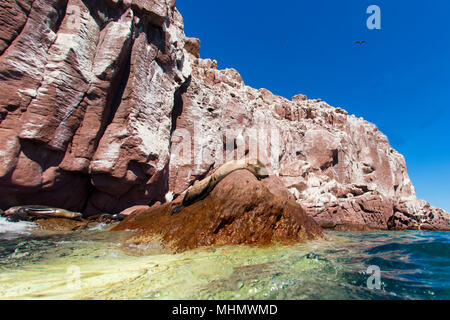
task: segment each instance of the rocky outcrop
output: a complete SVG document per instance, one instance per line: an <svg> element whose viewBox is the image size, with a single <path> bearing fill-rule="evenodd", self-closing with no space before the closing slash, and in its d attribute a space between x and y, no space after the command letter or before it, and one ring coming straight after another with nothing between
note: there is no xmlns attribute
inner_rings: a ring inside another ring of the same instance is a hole
<svg viewBox="0 0 450 320"><path fill-rule="evenodd" d="M176 203L158 204L147 210L135 209L138 210L113 229L114 231L129 230L137 231L128 242L139 245L155 242L160 242L167 249L178 252L199 247L215 245L237 245L241 244L262 245L278 242L287 244L320 238L322 234L321 228L310 218L299 204L286 196L274 195L267 186L271 184L260 181L251 173L245 170L238 170L224 178L207 197L185 208L176 214L171 213Z"/></svg>
<svg viewBox="0 0 450 320"><path fill-rule="evenodd" d="M448 217L450 215L441 209L430 206L430 204L423 200L411 203L399 203L394 208L394 214L389 218L388 225L389 229L396 230L414 229L421 230L431 230L436 231L440 230L445 231L450 231L450 227ZM415 205L415 207L410 207L410 205Z"/></svg>
<svg viewBox="0 0 450 320"><path fill-rule="evenodd" d="M166 194L178 198L197 180L202 179L231 158L239 159L248 156L261 160L305 209L321 226L338 229L358 229L448 228L448 214L417 199L407 172L404 158L390 147L388 140L374 125L321 101L298 95L290 100L275 95L264 89L256 90L245 85L238 72L232 69L218 70L216 62L199 58L200 40L185 37L182 18L173 0L5 0L0 5L0 206L3 210L16 205L39 204L83 212L87 215L118 212L135 205L151 205L166 202Z"/></svg>
<svg viewBox="0 0 450 320"><path fill-rule="evenodd" d="M322 227L347 230L397 229L405 228L405 224L395 223L394 215L399 215L401 207L413 217L428 216L426 223L438 229L449 229L449 215L442 210L434 208L424 201L418 201L407 172L405 158L390 146L387 137L380 132L376 126L352 115L340 108L335 108L320 100L309 100L303 95L297 95L290 100L274 95L265 89L258 90L245 86L239 74L234 69L218 70L216 61L193 59L191 80L188 87L184 90L176 107L176 126L180 133L175 132L172 140L169 188L177 195L181 193L198 178L206 175L221 162L231 148L237 157L253 153L258 155L280 178L298 202L305 206L308 212ZM192 146L190 159L179 155Z"/></svg>
<svg viewBox="0 0 450 320"><path fill-rule="evenodd" d="M184 37L182 19L171 1L89 1L73 0L47 1L35 0L32 4L21 31L2 28L8 46L0 57L0 122L0 183L1 207L27 203L40 203L89 213L118 211L137 203L145 204L162 198L167 191L167 171L171 126L171 116L175 92L188 78L190 70L184 67ZM8 1L2 8L2 17L19 5L20 1Z"/></svg>

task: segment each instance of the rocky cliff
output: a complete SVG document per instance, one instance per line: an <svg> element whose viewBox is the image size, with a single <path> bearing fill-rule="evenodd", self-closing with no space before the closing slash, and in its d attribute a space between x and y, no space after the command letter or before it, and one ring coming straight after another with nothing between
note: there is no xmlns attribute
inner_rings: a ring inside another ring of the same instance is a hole
<svg viewBox="0 0 450 320"><path fill-rule="evenodd" d="M6 0L0 3L0 205L2 209L21 204L42 204L80 211L90 215L101 212L115 213L137 204L152 204L179 196L197 180L204 177L227 160L251 155L260 159L278 176L295 198L321 226L338 229L402 229L406 228L449 229L449 214L417 199L407 172L404 157L391 148L387 139L374 125L321 101L299 95L289 100L275 95L264 89L256 90L245 85L237 71L232 69L218 70L216 62L199 58L200 40L185 37L182 18L172 0Z"/></svg>

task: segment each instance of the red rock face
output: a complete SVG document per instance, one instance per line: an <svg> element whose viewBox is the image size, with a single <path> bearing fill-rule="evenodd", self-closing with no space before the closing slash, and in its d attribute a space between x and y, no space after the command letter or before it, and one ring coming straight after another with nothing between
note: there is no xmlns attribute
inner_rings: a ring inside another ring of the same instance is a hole
<svg viewBox="0 0 450 320"><path fill-rule="evenodd" d="M374 125L318 100L309 100L303 95L296 95L291 101L274 95L264 89L258 90L245 86L238 72L232 69L217 70L217 62L199 58L200 41L184 35L183 22L173 0L106 0L102 1L62 0L4 0L0 7L0 208L29 204L40 204L93 214L105 212L116 213L135 205L151 205L159 201L163 203L169 191L177 197L196 181L232 158L255 157L264 162L277 178L270 183L287 188L294 200L303 205L321 226L340 229L398 229L418 227L444 229L448 227L448 214L417 199L408 175L404 158L390 147L388 140Z"/></svg>
<svg viewBox="0 0 450 320"><path fill-rule="evenodd" d="M79 0L59 1L36 1L28 3L24 1L8 1L0 7L2 11L2 26L7 24L14 14L18 16L15 23L1 29L0 74L2 80L0 94L0 191L2 208L23 203L50 204L75 210L83 210L88 214L102 212L117 212L134 204L146 204L162 199L167 191L167 171L172 109L175 92L188 77L189 72L183 74L184 37L182 20L173 3L162 1L83 1Z"/></svg>
<svg viewBox="0 0 450 320"><path fill-rule="evenodd" d="M33 0L22 0L20 1L3 1L0 4L0 54L4 54L3 53L20 33L24 26L27 20L31 7Z"/></svg>

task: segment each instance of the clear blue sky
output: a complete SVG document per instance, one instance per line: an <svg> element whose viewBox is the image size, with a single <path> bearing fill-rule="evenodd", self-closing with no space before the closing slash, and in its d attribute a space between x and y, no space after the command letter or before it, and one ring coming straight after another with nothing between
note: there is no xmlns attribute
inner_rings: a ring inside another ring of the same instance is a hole
<svg viewBox="0 0 450 320"><path fill-rule="evenodd" d="M221 1L201 0L177 0L177 6L184 18L186 35L201 38L201 57L218 60L219 68L231 67L238 70L247 84L256 88L266 88L276 94L289 98L298 93L306 94L310 98L321 98L336 107L341 107L376 124L388 137L392 146L406 157L408 170L419 197L450 212L450 143L449 139L450 101L450 0L387 0L316 0L312 1L226 0ZM381 30L369 30L366 26L366 8L373 3L381 8ZM361 48L353 43L358 40L365 40L369 43Z"/></svg>

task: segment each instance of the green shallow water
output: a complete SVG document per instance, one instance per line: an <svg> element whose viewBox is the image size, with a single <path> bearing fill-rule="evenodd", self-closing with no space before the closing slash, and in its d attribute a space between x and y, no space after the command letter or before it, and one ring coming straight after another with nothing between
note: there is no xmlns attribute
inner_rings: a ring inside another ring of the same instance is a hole
<svg viewBox="0 0 450 320"><path fill-rule="evenodd" d="M68 235L45 234L28 229L3 232L0 225L0 299L7 299L450 299L450 241L447 233L414 231L408 232L369 232L365 233L339 232L326 232L328 239L291 246L250 247L244 246L200 249L176 255L164 254L156 244L143 247L132 247L124 251L120 244L127 234L107 232L98 228ZM372 264L381 268L381 288L372 290L367 287L367 268Z"/></svg>

